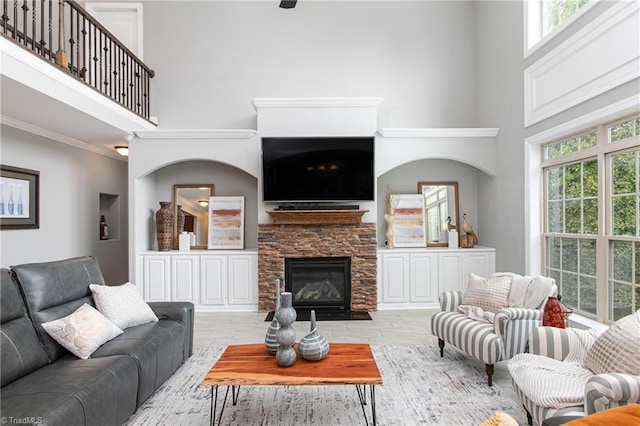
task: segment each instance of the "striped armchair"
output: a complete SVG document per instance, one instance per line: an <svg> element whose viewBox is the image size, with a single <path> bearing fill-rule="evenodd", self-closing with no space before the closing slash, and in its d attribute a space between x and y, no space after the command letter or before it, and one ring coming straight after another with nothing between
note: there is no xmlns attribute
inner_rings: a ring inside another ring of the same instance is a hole
<svg viewBox="0 0 640 426"><path fill-rule="evenodd" d="M442 293L439 298L441 311L431 315L431 331L438 339L440 350L440 357L444 356L445 342L450 344L469 355L485 363L488 385L492 387L492 379L495 362L509 359L515 355L526 350L529 331L542 324L543 309L547 298L535 309L511 307L499 309L495 314L493 323L477 321L458 311L458 306L462 304L464 295L462 291L448 291ZM553 295L558 291L553 279L547 279L543 282L545 286L543 290L546 295Z"/></svg>
<svg viewBox="0 0 640 426"><path fill-rule="evenodd" d="M583 337L578 341L574 336L575 330L550 327L537 327L531 331L529 339L529 353L518 355L511 360L508 365L514 390L526 410L529 424L541 425L548 417L577 416L581 417L610 408L640 402L640 376L628 374L612 373L594 374L585 368L585 376L575 376L576 385L580 383L577 394L582 401L571 403L570 395L574 394L571 374L558 371L556 376L548 378L535 372L533 365L517 370L514 366L530 360L538 355L553 360L560 361L585 358L591 344ZM538 397L546 401L561 400L557 408L535 404ZM543 370L553 370L557 364L550 360L548 365L544 365ZM553 394L561 396L554 399ZM587 333L583 329L579 333Z"/></svg>

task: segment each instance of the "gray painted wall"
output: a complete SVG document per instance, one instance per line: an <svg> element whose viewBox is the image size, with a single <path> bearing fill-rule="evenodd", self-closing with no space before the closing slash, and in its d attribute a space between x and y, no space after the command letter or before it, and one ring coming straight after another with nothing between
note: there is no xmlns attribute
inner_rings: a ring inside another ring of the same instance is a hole
<svg viewBox="0 0 640 426"><path fill-rule="evenodd" d="M107 284L122 284L128 280L127 234L127 163L96 154L6 126L2 126L1 163L7 165L40 171L40 229L20 230L4 230L0 231L1 263L2 267L24 263L48 261L83 255L93 255L100 263ZM99 241L99 228L100 214L99 193L119 195L120 233L119 238L106 241Z"/></svg>
<svg viewBox="0 0 640 426"><path fill-rule="evenodd" d="M383 97L379 118L380 127L475 127L475 95L474 2L419 2L303 1L293 10L281 10L276 1L222 1L196 2L156 1L144 3L145 62L158 73L152 81L152 115L158 115L160 128L256 128L256 115L250 101L256 97L371 96Z"/></svg>

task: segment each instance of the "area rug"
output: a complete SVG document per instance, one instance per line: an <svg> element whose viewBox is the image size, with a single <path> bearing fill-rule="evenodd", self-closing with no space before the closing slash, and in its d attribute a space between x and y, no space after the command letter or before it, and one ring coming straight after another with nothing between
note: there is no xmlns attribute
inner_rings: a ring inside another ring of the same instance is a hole
<svg viewBox="0 0 640 426"><path fill-rule="evenodd" d="M512 416L520 424L526 424L525 412L495 384L491 387L487 387L485 372L468 362L463 354L450 351L445 358L440 358L438 348L428 345L399 345L395 346L371 346L383 379L383 385L376 388L377 425L478 425L497 411L503 411ZM228 402L221 422L226 425L365 425L365 420L359 402L355 386L328 386L242 386L236 407ZM126 424L127 426L148 425L209 425L211 388L200 385L207 371L220 356L224 348L211 346L196 349L193 356L142 405ZM372 415L367 405L367 416Z"/></svg>

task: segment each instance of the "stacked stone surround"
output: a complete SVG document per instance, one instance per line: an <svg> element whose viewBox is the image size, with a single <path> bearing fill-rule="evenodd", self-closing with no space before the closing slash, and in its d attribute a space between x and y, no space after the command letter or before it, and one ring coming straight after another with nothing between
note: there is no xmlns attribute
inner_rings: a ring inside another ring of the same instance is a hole
<svg viewBox="0 0 640 426"><path fill-rule="evenodd" d="M259 278L258 291L258 310L263 313L275 309L275 279L284 280L284 258L329 257L351 257L351 311L375 311L377 307L377 259L376 228L374 223L359 223L357 224L312 224L298 225L294 224L282 225L262 224L258 225L258 274Z"/></svg>

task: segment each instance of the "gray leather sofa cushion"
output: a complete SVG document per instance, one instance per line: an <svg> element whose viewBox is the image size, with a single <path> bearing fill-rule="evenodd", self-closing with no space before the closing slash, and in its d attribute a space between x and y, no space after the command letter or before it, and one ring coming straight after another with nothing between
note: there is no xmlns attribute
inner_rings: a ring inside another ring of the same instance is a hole
<svg viewBox="0 0 640 426"><path fill-rule="evenodd" d="M86 256L57 261L19 265L11 267L21 284L24 294L25 300L39 336L51 361L55 361L69 352L52 339L39 324L68 316L85 303L95 307L88 284L104 284L104 279L98 263L93 257Z"/></svg>
<svg viewBox="0 0 640 426"><path fill-rule="evenodd" d="M92 358L124 354L131 357L136 363L139 377L137 397L137 406L141 405L185 360L183 356L184 340L187 333L184 326L180 321L164 320L157 322L152 322L128 328L119 336L104 344L92 354Z"/></svg>
<svg viewBox="0 0 640 426"><path fill-rule="evenodd" d="M136 409L136 394L138 377L136 362L128 356L114 356L95 359L80 360L70 354L49 365L45 366L2 388L1 410L3 418L32 419L34 424L49 425L122 425Z"/></svg>
<svg viewBox="0 0 640 426"><path fill-rule="evenodd" d="M3 268L0 272L1 276L0 289L0 310L2 329L0 336L1 358L0 370L2 387L27 374L39 368L48 364L48 357L25 310L21 293L9 270Z"/></svg>

